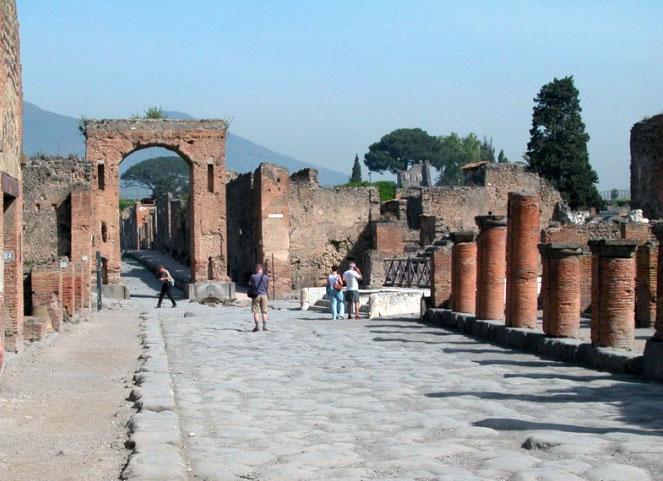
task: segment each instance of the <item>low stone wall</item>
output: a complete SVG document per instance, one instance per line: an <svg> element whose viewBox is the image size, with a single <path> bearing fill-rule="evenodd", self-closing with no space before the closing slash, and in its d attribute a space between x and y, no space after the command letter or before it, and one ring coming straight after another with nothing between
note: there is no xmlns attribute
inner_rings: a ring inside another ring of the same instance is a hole
<svg viewBox="0 0 663 481"><path fill-rule="evenodd" d="M422 297L430 295L430 289L396 289L368 290L360 290L360 296L365 299L368 298L368 314L369 318L375 318L399 315L406 315L419 314L421 309L421 301ZM313 287L300 289L300 306L301 310L308 310L319 301L326 298L326 287Z"/></svg>
<svg viewBox="0 0 663 481"><path fill-rule="evenodd" d="M625 373L641 375L643 371L643 356L639 353L599 347L579 340L566 338L551 338L540 332L529 329L513 328L506 327L503 321L483 320L478 320L473 316L457 313L443 309L428 309L422 317L423 321L451 330L458 331L479 339L508 348L530 352L547 359L581 365L595 369L617 373Z"/></svg>

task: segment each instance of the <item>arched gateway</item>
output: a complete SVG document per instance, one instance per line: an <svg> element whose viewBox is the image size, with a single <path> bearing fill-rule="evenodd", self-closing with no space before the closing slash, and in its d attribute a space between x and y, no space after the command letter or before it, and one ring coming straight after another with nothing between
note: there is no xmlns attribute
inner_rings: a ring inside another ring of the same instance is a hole
<svg viewBox="0 0 663 481"><path fill-rule="evenodd" d="M92 164L92 233L93 251L100 251L107 263L108 284L120 284L121 257L119 221L119 166L123 159L137 150L152 147L162 147L173 151L186 160L190 167L191 176L190 189L191 227L191 282L188 293L190 298L216 297L221 299L231 297L234 293L234 284L230 283L227 274L227 256L225 172L225 143L227 124L224 120L186 120L130 119L126 120L85 120L83 126L86 143L86 160Z"/></svg>

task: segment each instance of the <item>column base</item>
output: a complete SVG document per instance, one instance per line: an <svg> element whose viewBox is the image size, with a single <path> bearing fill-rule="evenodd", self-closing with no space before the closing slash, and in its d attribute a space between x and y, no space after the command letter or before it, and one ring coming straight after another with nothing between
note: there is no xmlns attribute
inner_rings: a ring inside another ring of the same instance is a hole
<svg viewBox="0 0 663 481"><path fill-rule="evenodd" d="M189 300L200 302L204 300L213 299L221 301L233 299L235 296L235 282L213 281L201 281L187 284L187 287L185 291Z"/></svg>
<svg viewBox="0 0 663 481"><path fill-rule="evenodd" d="M663 382L663 341L651 339L648 339L646 343L643 360L643 374L646 379L653 380L659 382Z"/></svg>

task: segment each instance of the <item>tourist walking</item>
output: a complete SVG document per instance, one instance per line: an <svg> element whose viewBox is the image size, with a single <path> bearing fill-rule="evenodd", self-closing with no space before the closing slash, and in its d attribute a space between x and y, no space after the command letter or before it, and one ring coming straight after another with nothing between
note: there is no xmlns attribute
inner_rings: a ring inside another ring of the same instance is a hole
<svg viewBox="0 0 663 481"><path fill-rule="evenodd" d="M159 265L157 273L157 277L161 283L161 288L158 301L157 308L160 308L165 295L172 303L172 307L175 308L176 307L176 303L172 295L172 288L174 285L174 279L169 272L163 265Z"/></svg>
<svg viewBox="0 0 663 481"><path fill-rule="evenodd" d="M332 319L342 319L344 314L344 310L345 305L343 289L344 286L342 277L338 272L338 267L334 265L327 279L327 293L330 299Z"/></svg>
<svg viewBox="0 0 663 481"><path fill-rule="evenodd" d="M355 319L359 319L360 306L359 285L358 281L363 279L361 272L354 261L351 261L348 268L343 275L343 279L347 287L345 294L345 299L348 304L348 319L352 319L352 313L354 309Z"/></svg>
<svg viewBox="0 0 663 481"><path fill-rule="evenodd" d="M260 332L260 318L262 318L262 331L268 331L266 324L268 317L268 290L269 276L264 271L264 266L260 263L256 265L255 272L251 277L249 281L248 295L252 300L252 309L255 325L253 332Z"/></svg>

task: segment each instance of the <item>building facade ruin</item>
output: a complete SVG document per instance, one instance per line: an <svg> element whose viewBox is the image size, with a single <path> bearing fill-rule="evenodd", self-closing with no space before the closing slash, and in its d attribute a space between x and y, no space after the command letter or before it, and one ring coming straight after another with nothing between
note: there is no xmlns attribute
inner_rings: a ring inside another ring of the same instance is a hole
<svg viewBox="0 0 663 481"><path fill-rule="evenodd" d="M122 161L133 152L150 147L163 147L176 153L188 163L191 172L190 179L191 233L190 240L192 287L194 296L232 297L233 288L227 275L227 261L225 141L227 124L222 120L190 120L132 119L128 120L86 120L83 127L86 140L86 160L92 164L93 232L93 248L100 251L105 260L108 284L120 284L121 258L119 204L119 168Z"/></svg>

